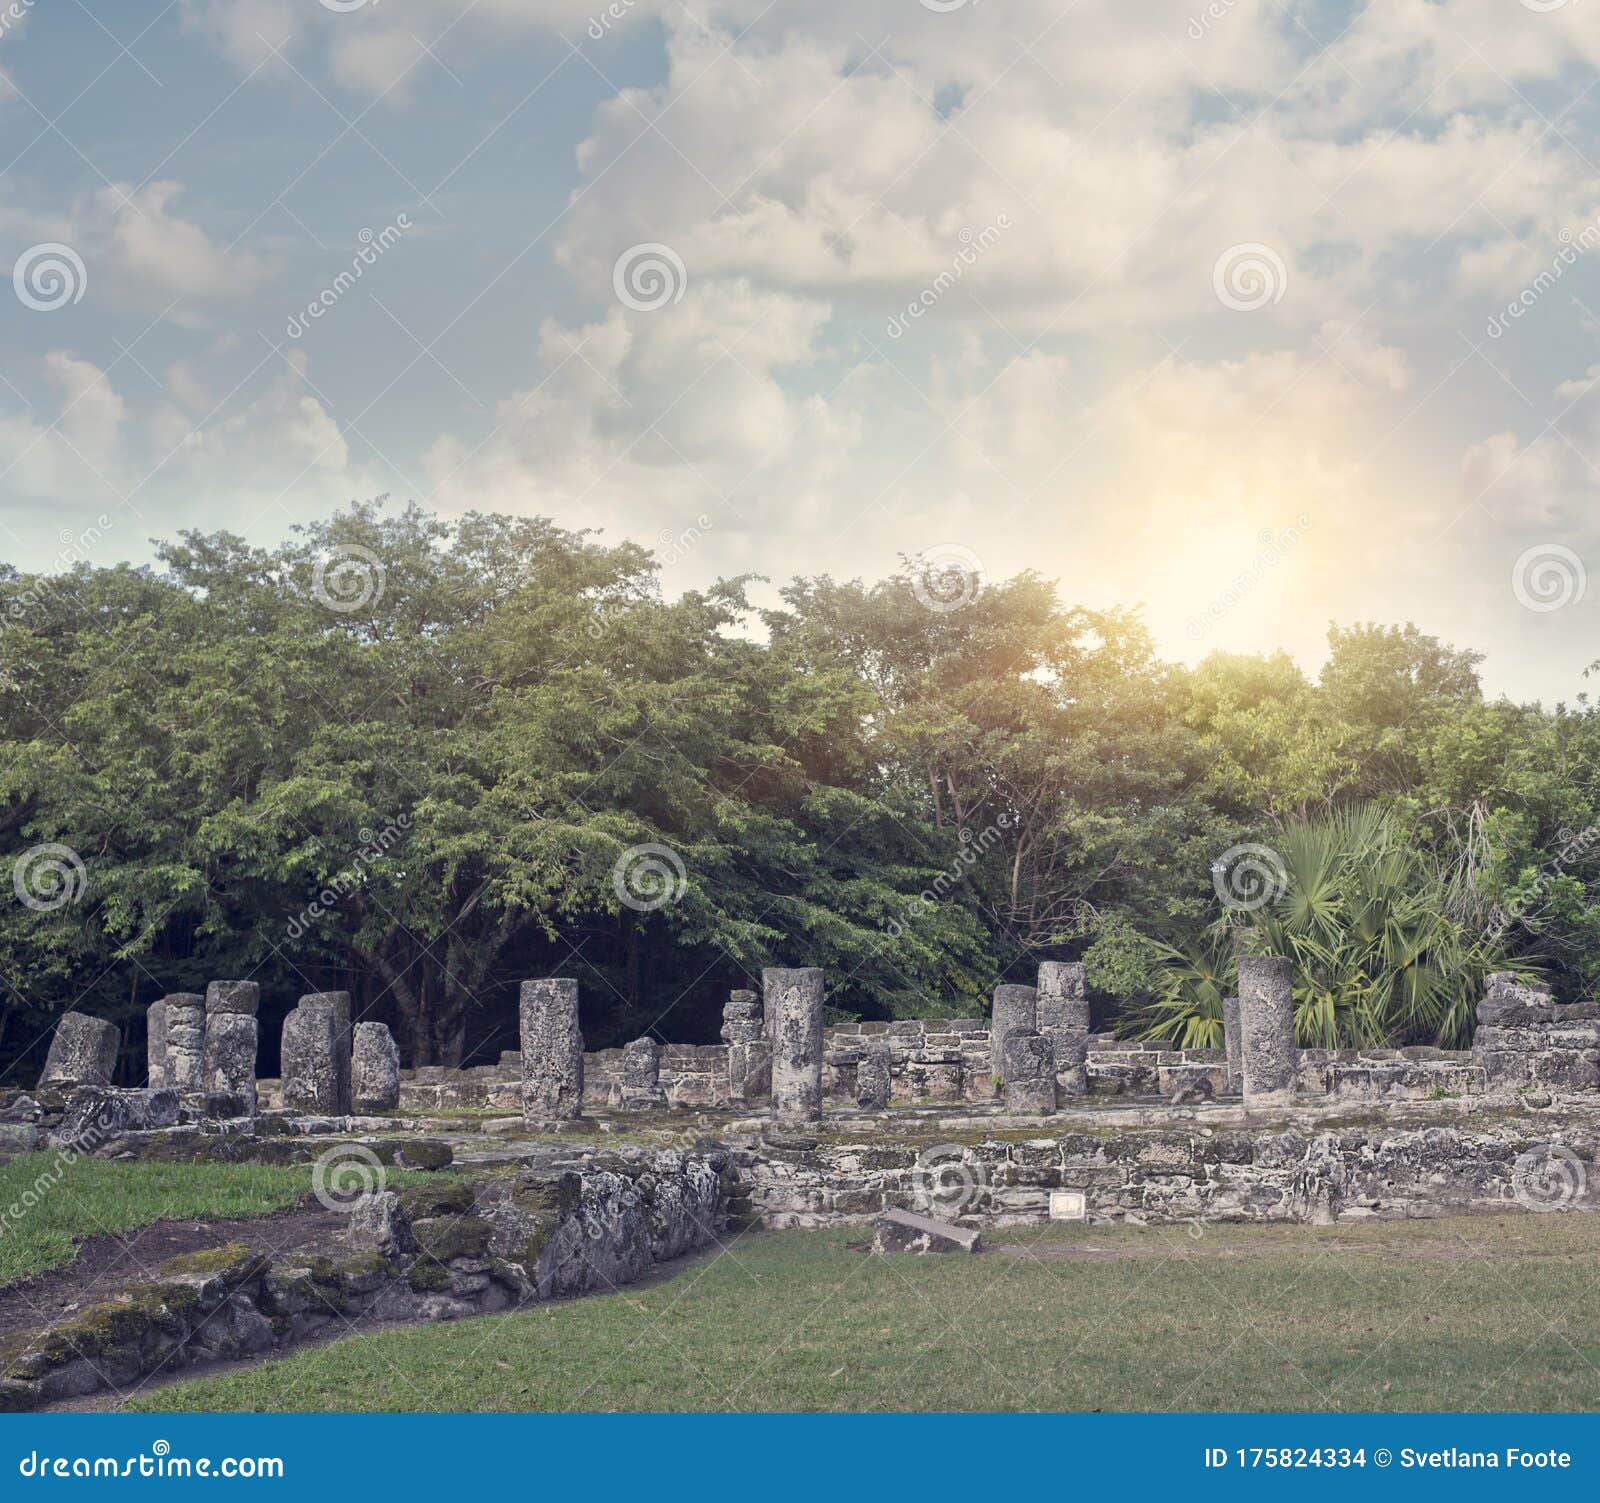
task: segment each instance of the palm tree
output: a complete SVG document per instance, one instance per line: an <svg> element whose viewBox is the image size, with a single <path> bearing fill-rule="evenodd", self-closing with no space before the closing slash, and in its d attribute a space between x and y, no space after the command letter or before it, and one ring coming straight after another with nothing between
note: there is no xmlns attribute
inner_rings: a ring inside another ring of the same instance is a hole
<svg viewBox="0 0 1600 1503"><path fill-rule="evenodd" d="M1440 855L1423 846L1393 812L1371 803L1280 826L1270 840L1282 877L1264 903L1248 910L1228 909L1212 928L1208 964L1220 996L1232 984L1231 951L1285 955L1293 962L1297 1039L1305 1047L1359 1047L1426 1040L1459 1047L1468 1041L1485 974L1495 970L1534 971L1512 959L1501 927L1471 881L1471 864L1464 852ZM1211 1037L1209 996L1195 983L1195 957L1173 952L1164 969L1161 997L1131 1020L1145 1038Z"/></svg>

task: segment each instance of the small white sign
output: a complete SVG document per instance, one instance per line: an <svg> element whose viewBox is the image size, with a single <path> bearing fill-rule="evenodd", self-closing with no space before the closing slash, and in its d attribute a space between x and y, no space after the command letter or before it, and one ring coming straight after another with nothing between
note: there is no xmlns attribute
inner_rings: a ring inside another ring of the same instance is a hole
<svg viewBox="0 0 1600 1503"><path fill-rule="evenodd" d="M1054 1190L1050 1192L1049 1213L1051 1221L1082 1221L1086 1219L1086 1196L1083 1191L1071 1190Z"/></svg>

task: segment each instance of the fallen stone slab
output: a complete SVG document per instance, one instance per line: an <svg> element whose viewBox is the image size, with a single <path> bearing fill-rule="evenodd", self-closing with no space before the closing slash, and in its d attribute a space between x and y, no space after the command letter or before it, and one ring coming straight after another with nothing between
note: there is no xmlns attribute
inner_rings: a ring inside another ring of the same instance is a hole
<svg viewBox="0 0 1600 1503"><path fill-rule="evenodd" d="M976 1230L898 1209L892 1209L879 1216L874 1223L873 1252L878 1253L976 1253L982 1250L980 1233Z"/></svg>

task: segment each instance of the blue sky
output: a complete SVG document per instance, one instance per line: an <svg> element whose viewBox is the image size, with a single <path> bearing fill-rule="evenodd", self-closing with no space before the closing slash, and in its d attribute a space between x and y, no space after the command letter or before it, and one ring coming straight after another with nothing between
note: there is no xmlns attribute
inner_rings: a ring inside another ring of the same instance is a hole
<svg viewBox="0 0 1600 1503"><path fill-rule="evenodd" d="M0 313L0 557L28 568L149 556L148 538L223 526L264 543L352 498L387 492L455 514L474 507L535 512L657 546L672 589L741 571L883 575L904 555L973 557L990 578L1037 567L1086 604L1143 603L1163 650L1181 658L1283 645L1314 666L1328 618L1406 620L1489 653L1485 681L1520 696L1572 697L1600 648L1596 469L1600 214L1600 24L1578 0L1400 0L1371 7L1262 1L861 0L856 4L555 0L231 0L19 0L0 12L0 237L14 275Z"/></svg>

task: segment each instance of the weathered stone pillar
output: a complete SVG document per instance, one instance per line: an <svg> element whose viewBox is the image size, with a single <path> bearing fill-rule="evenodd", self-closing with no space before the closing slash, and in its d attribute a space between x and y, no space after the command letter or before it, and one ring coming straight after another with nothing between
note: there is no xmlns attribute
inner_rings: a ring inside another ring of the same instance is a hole
<svg viewBox="0 0 1600 1503"><path fill-rule="evenodd" d="M62 1014L55 1028L39 1084L75 1083L82 1085L110 1085L115 1071L120 1041L120 1031L108 1021L70 1010Z"/></svg>
<svg viewBox="0 0 1600 1503"><path fill-rule="evenodd" d="M1297 1062L1294 1029L1291 961L1278 956L1247 956L1238 960L1242 1088L1246 1109L1281 1106L1292 1102Z"/></svg>
<svg viewBox="0 0 1600 1503"><path fill-rule="evenodd" d="M622 1050L622 1077L620 1089L620 1104L625 1107L646 1108L666 1104L666 1097L659 1083L661 1047L656 1040L645 1037L629 1041Z"/></svg>
<svg viewBox="0 0 1600 1503"><path fill-rule="evenodd" d="M319 1115L341 1115L347 1107L340 1100L340 1084L337 1063L340 1040L340 1020L338 1009L329 994L306 995L285 1018L282 1031L280 1072L283 1108Z"/></svg>
<svg viewBox="0 0 1600 1503"><path fill-rule="evenodd" d="M1224 1042L1227 1060L1228 1090L1229 1094L1238 1094L1242 1091L1240 1019L1240 1003L1237 995L1223 997L1223 1018Z"/></svg>
<svg viewBox="0 0 1600 1503"><path fill-rule="evenodd" d="M186 1096L197 1096L205 1091L205 1049L206 1015L205 998L199 994L169 994L165 999L167 1085Z"/></svg>
<svg viewBox="0 0 1600 1503"><path fill-rule="evenodd" d="M745 1102L754 1101L771 1094L771 1046L765 1022L762 999L755 991L738 989L732 991L724 1008L721 1037L728 1046L729 1092L734 1101Z"/></svg>
<svg viewBox="0 0 1600 1503"><path fill-rule="evenodd" d="M167 1036L166 1003L164 999L151 1003L147 1009L147 1088L153 1090L159 1090L168 1086L167 1071Z"/></svg>
<svg viewBox="0 0 1600 1503"><path fill-rule="evenodd" d="M1050 1039L1032 1028L1014 1027L1006 1033L1003 1048L1003 1097L1005 1109L1010 1113L1047 1115L1056 1112L1057 1102L1054 1047Z"/></svg>
<svg viewBox="0 0 1600 1503"><path fill-rule="evenodd" d="M631 1041L622 1048L622 1076L624 1085L637 1088L654 1089L659 1085L659 1047L656 1041L646 1036Z"/></svg>
<svg viewBox="0 0 1600 1503"><path fill-rule="evenodd" d="M333 1059L335 1087L333 1114L348 1114L351 1109L351 1059L353 1038L351 1023L352 1007L350 995L346 990L311 994L301 999L301 1005L307 1002L330 1008L334 1019L335 1037Z"/></svg>
<svg viewBox="0 0 1600 1503"><path fill-rule="evenodd" d="M363 1022L354 1026L352 1052L352 1111L359 1113L394 1111L399 1106L400 1084L400 1059L398 1047L388 1028L383 1023Z"/></svg>
<svg viewBox="0 0 1600 1503"><path fill-rule="evenodd" d="M259 986L254 982L233 980L209 982L205 1000L204 1088L208 1096L207 1111L219 1116L254 1115L257 1109L256 1066L259 1039L256 1013L259 1003Z"/></svg>
<svg viewBox="0 0 1600 1503"><path fill-rule="evenodd" d="M781 1121L816 1121L822 1117L823 1026L825 983L821 968L767 968L762 973L767 1012L773 1021L772 1108L774 1117Z"/></svg>
<svg viewBox="0 0 1600 1503"><path fill-rule="evenodd" d="M856 1104L862 1110L879 1111L887 1110L890 1106L892 1085L891 1052L888 1044L874 1041L864 1045L856 1070Z"/></svg>
<svg viewBox="0 0 1600 1503"><path fill-rule="evenodd" d="M1087 1041L1090 1029L1090 1007L1087 995L1086 968L1082 962L1045 961L1039 967L1037 993L1037 1028L1053 1044L1058 1090L1067 1095L1081 1095L1087 1092Z"/></svg>
<svg viewBox="0 0 1600 1503"><path fill-rule="evenodd" d="M1001 984L995 988L992 1007L991 1038L992 1096L999 1096L1004 1075L1004 1048L1007 1035L1014 1029L1023 1028L1033 1030L1037 1029L1037 992L1035 988L1017 984Z"/></svg>
<svg viewBox="0 0 1600 1503"><path fill-rule="evenodd" d="M583 1083L583 1042L579 1019L579 986L575 979L555 978L522 982L520 996L521 1075L524 1118L533 1123L575 1119L581 1115Z"/></svg>

